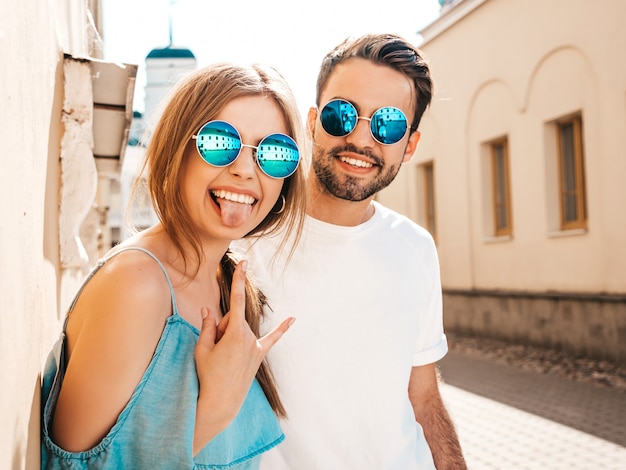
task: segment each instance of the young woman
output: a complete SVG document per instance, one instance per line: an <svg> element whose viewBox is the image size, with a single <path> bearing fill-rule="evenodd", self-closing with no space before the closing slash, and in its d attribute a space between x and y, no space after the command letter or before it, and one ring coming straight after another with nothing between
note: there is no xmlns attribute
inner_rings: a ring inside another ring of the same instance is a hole
<svg viewBox="0 0 626 470"><path fill-rule="evenodd" d="M261 453L279 444L284 437L275 417L285 414L264 356L294 321L290 317L262 338L257 337L264 296L247 280L245 259L237 263L227 248L233 239L273 232L285 227L299 232L304 211L304 179L297 142L301 142L301 123L294 97L284 79L273 69L261 66L245 67L218 63L189 75L175 88L152 135L146 154L147 186L160 222L113 249L90 273L70 307L63 333L45 369L43 387L42 468L165 468L257 468Z"/></svg>

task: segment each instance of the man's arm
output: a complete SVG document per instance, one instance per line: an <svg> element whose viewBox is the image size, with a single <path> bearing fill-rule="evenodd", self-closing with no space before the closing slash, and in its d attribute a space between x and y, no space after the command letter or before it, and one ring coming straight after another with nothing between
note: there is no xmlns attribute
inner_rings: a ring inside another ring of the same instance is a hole
<svg viewBox="0 0 626 470"><path fill-rule="evenodd" d="M438 386L437 373L435 363L422 366L416 366L412 368L409 385L409 398L412 404L416 420L420 423L423 428L425 436L431 450L436 468L440 470L454 469L454 470L467 468L453 423L443 403Z"/></svg>

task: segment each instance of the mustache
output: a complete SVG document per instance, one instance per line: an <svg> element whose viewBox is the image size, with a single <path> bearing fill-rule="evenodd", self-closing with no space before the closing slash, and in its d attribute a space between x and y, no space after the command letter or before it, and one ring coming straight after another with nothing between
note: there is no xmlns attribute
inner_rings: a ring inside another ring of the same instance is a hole
<svg viewBox="0 0 626 470"><path fill-rule="evenodd" d="M328 154L334 157L339 157L339 154L346 152L362 155L373 161L376 165L380 166L384 166L384 160L375 154L371 150L359 148L352 144L347 144L345 145L332 147L331 149L327 150ZM321 148L325 148L314 141L313 144Z"/></svg>

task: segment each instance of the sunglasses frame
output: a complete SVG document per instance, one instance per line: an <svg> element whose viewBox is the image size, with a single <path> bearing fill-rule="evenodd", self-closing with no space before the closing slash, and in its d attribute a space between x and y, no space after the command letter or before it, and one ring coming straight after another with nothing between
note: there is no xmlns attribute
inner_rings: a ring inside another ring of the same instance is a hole
<svg viewBox="0 0 626 470"><path fill-rule="evenodd" d="M247 147L253 149L253 156L256 163L260 170L267 176L274 179L285 179L291 176L296 172L301 160L300 150L294 139L289 135L281 133L273 133L266 136L261 139L258 146L250 145L244 143L240 133L234 125L227 121L218 119L209 121L202 125L197 133L192 135L192 139L196 141L195 146L199 156L207 164L219 168L223 168L232 164L238 159L242 152L243 148ZM233 130L240 144L237 154L230 162L223 164L217 164L207 161L201 152L198 138L206 126L215 123L225 124ZM288 142L292 143L296 150L298 157L296 164L291 172L284 176L275 176L270 174L264 169L259 160L259 148L262 147L265 141L271 138L277 137L284 139Z"/></svg>
<svg viewBox="0 0 626 470"><path fill-rule="evenodd" d="M398 108L393 106L383 106L374 111L370 117L360 116L356 107L355 104L348 100L341 98L336 98L329 101L322 107L318 108L318 114L322 128L328 135L335 137L345 137L351 134L356 128L359 120L361 119L369 122L368 128L373 139L378 143L382 145L394 145L401 141L405 136L410 128L408 124L408 120L404 112ZM376 114L385 109L391 109L399 113L404 117L405 125L405 130L401 137L397 141L388 143L383 142L376 137L372 128L372 120ZM326 128L322 120L322 114L325 108L330 104L335 102L341 102L349 104L352 108L356 117L356 121L350 131L340 135L331 134Z"/></svg>

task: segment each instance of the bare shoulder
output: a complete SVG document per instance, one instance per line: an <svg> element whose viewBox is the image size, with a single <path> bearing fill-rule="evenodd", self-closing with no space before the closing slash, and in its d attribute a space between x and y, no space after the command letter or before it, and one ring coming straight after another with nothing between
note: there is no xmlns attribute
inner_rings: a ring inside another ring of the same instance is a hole
<svg viewBox="0 0 626 470"><path fill-rule="evenodd" d="M164 272L158 263L146 253L136 250L128 250L115 255L104 264L88 283L77 302L77 308L82 301L89 302L95 300L116 306L123 310L130 308L140 307L138 311L144 310L141 306L156 307L156 311L167 307L167 301L170 297L169 287Z"/></svg>
<svg viewBox="0 0 626 470"><path fill-rule="evenodd" d="M172 312L169 286L160 265L147 254L137 250L129 250L116 255L105 263L87 283L69 316L66 335L69 360L53 423L54 435L60 445L69 450L84 450L96 444L112 426L148 367L163 331L167 318Z"/></svg>
<svg viewBox="0 0 626 470"><path fill-rule="evenodd" d="M79 336L87 333L88 336L108 332L121 338L126 334L134 335L135 346L150 349L158 339L168 316L172 313L170 288L164 273L159 264L151 257L145 253L137 250L129 250L116 255L107 261L89 281L80 294L73 310L70 314L67 331L68 349L71 354ZM102 344L101 347L116 348L111 344Z"/></svg>

